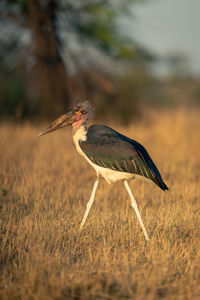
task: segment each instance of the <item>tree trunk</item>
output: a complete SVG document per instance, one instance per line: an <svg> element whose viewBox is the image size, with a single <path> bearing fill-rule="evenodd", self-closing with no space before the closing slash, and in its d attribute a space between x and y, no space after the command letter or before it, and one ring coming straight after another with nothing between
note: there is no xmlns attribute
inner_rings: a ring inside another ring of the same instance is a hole
<svg viewBox="0 0 200 300"><path fill-rule="evenodd" d="M69 107L70 101L69 85L67 71L59 51L59 38L57 34L56 21L57 0L29 0L28 16L34 42L34 47L36 58L37 59L35 68L38 80L41 90L42 99L44 100L44 114L49 117L53 117L60 114Z"/></svg>

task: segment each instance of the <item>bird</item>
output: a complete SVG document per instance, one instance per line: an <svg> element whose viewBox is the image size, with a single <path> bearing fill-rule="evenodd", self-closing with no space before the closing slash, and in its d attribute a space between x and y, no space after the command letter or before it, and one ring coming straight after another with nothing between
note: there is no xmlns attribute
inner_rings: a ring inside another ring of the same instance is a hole
<svg viewBox="0 0 200 300"><path fill-rule="evenodd" d="M168 190L167 186L164 182L159 171L145 148L138 142L120 133L108 126L100 124L95 124L88 126L93 116L94 112L93 108L88 101L84 101L74 106L70 111L60 116L43 131L38 135L41 136L47 134L64 127L72 125L72 129L73 141L77 151L96 171L96 176L91 195L87 204L86 208L80 227L80 231L82 230L95 199L96 191L98 187L100 179L104 178L109 184L114 182L123 181L125 187L131 200L131 205L134 209L141 227L143 231L146 241L151 241L145 227L135 199L128 183L130 179L136 178L154 182L163 191Z"/></svg>

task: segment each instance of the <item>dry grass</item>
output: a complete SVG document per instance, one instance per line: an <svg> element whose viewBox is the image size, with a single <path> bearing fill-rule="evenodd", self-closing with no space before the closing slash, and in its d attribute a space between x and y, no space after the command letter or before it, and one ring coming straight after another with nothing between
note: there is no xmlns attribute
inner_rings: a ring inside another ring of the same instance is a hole
<svg viewBox="0 0 200 300"><path fill-rule="evenodd" d="M162 192L155 184L132 181L131 188L138 202L143 219L151 239L150 243L146 243L127 194L121 182L111 186L102 181L98 190L96 200L83 231L79 234L78 230L95 177L94 170L75 152L72 142L70 128L41 138L36 137L40 128L29 125L15 127L3 123L0 128L0 187L2 191L0 198L0 236L1 240L0 259L0 299L77 299L173 299L200 299L200 220L199 216L200 196L199 180L200 176L200 123L199 112L187 112L181 111L172 113L166 112L159 115L152 115L149 121L139 123L127 128L115 128L145 145L161 172L164 179L170 188L170 192Z"/></svg>

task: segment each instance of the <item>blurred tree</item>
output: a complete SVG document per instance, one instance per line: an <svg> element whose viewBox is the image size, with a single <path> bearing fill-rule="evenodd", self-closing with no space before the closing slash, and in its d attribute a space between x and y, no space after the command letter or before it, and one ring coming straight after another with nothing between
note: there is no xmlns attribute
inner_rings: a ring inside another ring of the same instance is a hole
<svg viewBox="0 0 200 300"><path fill-rule="evenodd" d="M129 59L139 57L144 61L153 58L148 53L124 36L118 24L119 18L126 14L132 17L130 8L133 3L142 2L138 0L75 0L1 0L0 5L0 54L2 58L10 67L14 67L23 62L26 62L26 67L31 70L29 78L34 80L36 88L40 88L41 96L44 101L44 111L48 116L60 113L64 105L67 109L71 101L71 95L76 98L87 96L89 91L94 87L100 89L105 93L110 95L114 93L115 89L109 79L108 72L110 64L106 57L110 57L113 59ZM33 89L30 90L34 93Z"/></svg>
<svg viewBox="0 0 200 300"><path fill-rule="evenodd" d="M69 93L68 74L67 69L63 62L59 48L59 37L56 28L56 19L57 1L53 0L44 1L38 0L28 0L26 9L29 25L31 29L34 43L34 51L37 59L35 65L35 70L37 70L44 98L46 100L45 111L47 115L51 115L57 112L61 112L64 105L69 103Z"/></svg>

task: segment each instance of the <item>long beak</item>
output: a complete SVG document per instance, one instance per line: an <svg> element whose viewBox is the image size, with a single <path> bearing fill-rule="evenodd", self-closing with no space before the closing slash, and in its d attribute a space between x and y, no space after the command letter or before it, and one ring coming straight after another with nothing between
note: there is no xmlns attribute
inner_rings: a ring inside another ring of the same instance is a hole
<svg viewBox="0 0 200 300"><path fill-rule="evenodd" d="M76 121L74 111L73 113L73 110L69 112L64 114L61 116L48 126L48 128L40 133L38 136L41 136L64 127L70 125Z"/></svg>

